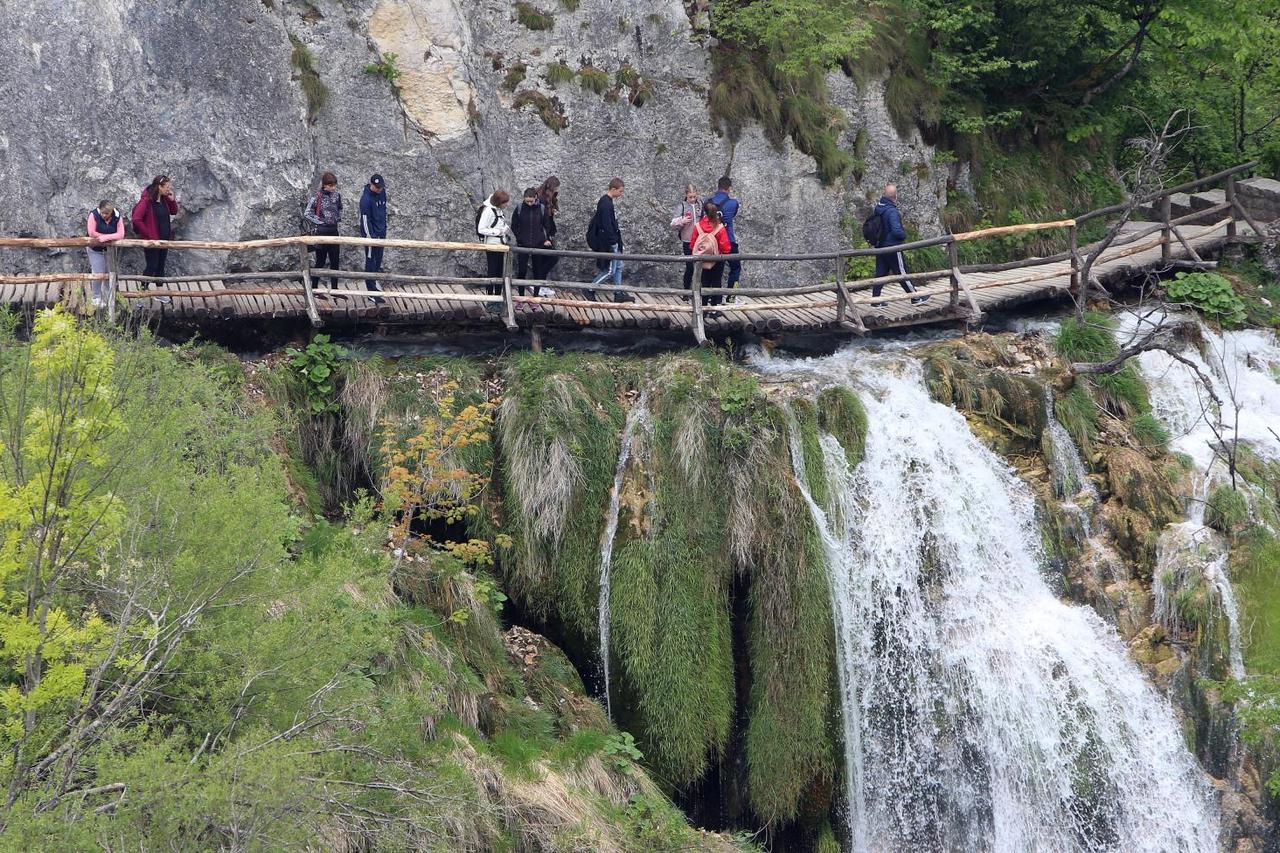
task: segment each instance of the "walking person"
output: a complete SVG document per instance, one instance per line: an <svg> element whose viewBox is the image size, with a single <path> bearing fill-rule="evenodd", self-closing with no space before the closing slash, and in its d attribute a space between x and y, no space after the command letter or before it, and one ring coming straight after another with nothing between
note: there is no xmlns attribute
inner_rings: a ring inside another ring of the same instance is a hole
<svg viewBox="0 0 1280 853"><path fill-rule="evenodd" d="M522 203L517 207L512 216L512 228L517 246L527 248L550 248L553 242L547 231L547 217L543 206L538 197L538 187L528 187L523 194ZM531 257L536 279L541 256L518 253L516 259L517 272L516 279L527 280ZM525 293L525 286L518 286L518 292L522 297Z"/></svg>
<svg viewBox="0 0 1280 853"><path fill-rule="evenodd" d="M726 174L718 180L717 187L717 192L708 200L717 206L726 229L731 247L731 254L739 254L739 245L736 238L735 227L735 221L739 211L739 201L732 196L732 179ZM728 274L726 286L733 289L738 283L741 276L741 260L734 259L727 262Z"/></svg>
<svg viewBox="0 0 1280 853"><path fill-rule="evenodd" d="M549 248L555 248L556 227L555 219L559 212L558 201L559 190L561 183L557 176L549 176L538 189L538 200L542 207L548 238L551 242ZM559 260L557 256L541 255L533 258L533 275L536 280L546 281ZM550 297L556 295L551 288L541 287L539 295Z"/></svg>
<svg viewBox="0 0 1280 853"><path fill-rule="evenodd" d="M896 202L898 194L895 183L887 183L881 198L874 207L872 213L864 227L864 237L869 231L874 238L878 227L878 239L870 240L875 248L890 247L905 244L907 237ZM876 255L875 277L881 277L909 274L903 253L899 251ZM900 284L906 293L915 293L916 289L911 279L903 279ZM924 295L910 299L912 305L919 305L931 297ZM883 285L876 284L872 289L872 298L880 296ZM878 226L872 226L872 222L878 217Z"/></svg>
<svg viewBox="0 0 1280 853"><path fill-rule="evenodd" d="M703 206L703 217L695 224L691 239L691 253L693 257L730 254L731 246L723 216L714 203L706 202ZM716 261L702 261L700 265L701 285L705 288L720 288L726 264L724 260ZM724 299L720 296L704 297L703 304L719 305Z"/></svg>
<svg viewBox="0 0 1280 853"><path fill-rule="evenodd" d="M606 193L598 200L596 210L588 227L587 240L589 247L596 252L610 252L619 256L623 250L623 240L616 214L615 203L623 194L625 186L621 178L614 177L609 183ZM623 263L620 259L596 259L596 265L599 273L591 284L599 284L611 278L616 286L621 287ZM619 291L615 293L615 302L634 302L634 297ZM588 298L595 299L594 291L587 291Z"/></svg>
<svg viewBox="0 0 1280 853"><path fill-rule="evenodd" d="M505 245L510 231L506 221L504 209L511 199L506 191L498 189L487 198L478 210L475 225L476 233L482 243L489 245ZM504 262L503 253L486 251L486 277L490 279L502 279L504 270ZM491 283L485 286L488 295L501 295L502 285ZM496 307L496 303L488 303L485 308L492 310Z"/></svg>
<svg viewBox="0 0 1280 853"><path fill-rule="evenodd" d="M320 188L308 200L304 207L303 218L310 226L310 233L315 236L338 236L343 206L343 198L337 189L338 181L333 172L322 173ZM331 269L336 270L340 268L340 246L336 244L322 244L313 247L316 254L316 266L322 268L327 265ZM338 288L338 279L330 277L330 289ZM316 292L315 297L319 299L327 299L327 294ZM336 295L335 298L346 300L345 295Z"/></svg>
<svg viewBox="0 0 1280 853"><path fill-rule="evenodd" d="M384 178L375 172L364 189L360 202L360 235L366 238L385 239L387 235L387 198ZM384 246L365 246L365 273L376 273L381 271L384 253ZM371 291L382 291L376 279L370 278L366 280L366 288ZM380 296L374 296L371 301L375 304L383 304L385 300Z"/></svg>
<svg viewBox="0 0 1280 853"><path fill-rule="evenodd" d="M106 275L108 271L108 261L106 245L124 237L125 231L124 218L111 201L103 199L99 202L96 208L90 211L87 222L87 234L97 242L87 247L87 254L92 274ZM107 281L96 278L91 281L91 303L94 308L100 308L105 305Z"/></svg>
<svg viewBox="0 0 1280 853"><path fill-rule="evenodd" d="M172 219L178 212L178 205L170 178L166 175L159 175L154 177L149 185L143 189L139 202L134 207L131 217L135 233L139 238L147 240L171 240L173 236ZM164 277L168 248L145 248L144 253L146 262L144 277ZM156 297L158 303L169 304L172 300L168 295ZM143 290L149 288L150 283L143 283Z"/></svg>
<svg viewBox="0 0 1280 853"><path fill-rule="evenodd" d="M691 184L686 184L684 188L683 199L674 209L670 225L680 241L683 255L692 255L691 241L696 221L699 217L701 205L696 188ZM683 288L690 291L695 267L694 262L685 264L683 276Z"/></svg>

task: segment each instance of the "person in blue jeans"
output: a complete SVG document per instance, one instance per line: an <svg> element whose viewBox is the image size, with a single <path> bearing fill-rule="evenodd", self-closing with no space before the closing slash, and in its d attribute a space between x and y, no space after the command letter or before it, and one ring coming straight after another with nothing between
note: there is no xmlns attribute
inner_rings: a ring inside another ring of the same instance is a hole
<svg viewBox="0 0 1280 853"><path fill-rule="evenodd" d="M619 178L614 177L610 182L606 192L598 201L596 210L588 229L588 245L595 252L610 252L619 256L623 250L623 241L616 214L614 203L624 192L624 182ZM611 278L615 286L622 286L623 261L617 259L613 260L597 259L596 263L599 274L591 284L600 284ZM614 301L623 302L635 301L630 295L616 291ZM594 292L588 291L588 297L594 299Z"/></svg>
<svg viewBox="0 0 1280 853"><path fill-rule="evenodd" d="M739 254L739 247L734 226L736 217L739 211L739 201L731 195L732 191L732 182L730 177L727 175L720 178L717 185L717 191L708 201L715 204L720 213L727 233L731 248L731 253L735 255ZM741 260L731 260L726 263L728 273L725 286L729 288L735 287L741 277Z"/></svg>
<svg viewBox="0 0 1280 853"><path fill-rule="evenodd" d="M379 174L373 174L364 189L360 203L360 233L362 237L385 239L387 235L387 201L384 178ZM365 272L376 273L381 271L384 252L384 246L365 246ZM367 289L374 292L382 290L377 281L371 278L366 280ZM376 304L381 304L385 301L379 296L373 296L372 301Z"/></svg>

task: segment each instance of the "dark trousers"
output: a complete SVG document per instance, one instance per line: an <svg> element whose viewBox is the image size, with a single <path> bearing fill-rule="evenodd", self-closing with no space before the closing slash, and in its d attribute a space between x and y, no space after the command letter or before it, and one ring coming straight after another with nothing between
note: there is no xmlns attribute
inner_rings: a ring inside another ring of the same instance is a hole
<svg viewBox="0 0 1280 853"><path fill-rule="evenodd" d="M706 288L721 288L726 262L722 261L716 263L709 269L701 269L701 287ZM718 305L722 303L723 297L719 296L703 297L703 305Z"/></svg>
<svg viewBox="0 0 1280 853"><path fill-rule="evenodd" d="M364 268L367 273L376 273L381 271L385 246L367 246L365 249L365 264ZM375 278L366 279L366 286L368 290L375 291L381 290Z"/></svg>
<svg viewBox="0 0 1280 853"><path fill-rule="evenodd" d="M546 280L551 268L558 259L553 257L537 255L518 254L516 258L516 279L527 279L531 267L533 280ZM517 287L519 295L525 295L525 289L522 285Z"/></svg>
<svg viewBox="0 0 1280 853"><path fill-rule="evenodd" d="M143 250L146 263L144 272L144 276L153 277L161 277L165 276L165 269L168 249L164 248L147 248Z"/></svg>
<svg viewBox="0 0 1280 853"><path fill-rule="evenodd" d="M532 263L534 279L544 281L548 279L551 272L558 262L559 258L552 256L535 256Z"/></svg>
<svg viewBox="0 0 1280 853"><path fill-rule="evenodd" d="M683 276L683 287L686 291L691 289L693 277L695 273L696 263L690 262L685 265ZM682 243L682 253L686 256L692 256L692 246L688 243Z"/></svg>
<svg viewBox="0 0 1280 853"><path fill-rule="evenodd" d="M503 253L491 252L486 252L486 257L487 277L500 279L503 277L504 257ZM492 295L500 295L502 291L502 284L491 284L486 285L487 294Z"/></svg>
<svg viewBox="0 0 1280 853"><path fill-rule="evenodd" d="M909 272L902 252L876 255L875 277L881 277L899 275L905 275ZM906 279L901 282L902 289L908 293L914 293L916 289L910 280ZM880 296L883 285L874 285L872 291L872 298Z"/></svg>
<svg viewBox="0 0 1280 853"><path fill-rule="evenodd" d="M741 273L741 261L737 260L726 261L728 270L727 287L734 288L740 279ZM731 245L731 254L739 254L739 246L735 241Z"/></svg>
<svg viewBox="0 0 1280 853"><path fill-rule="evenodd" d="M336 245L319 245L314 247L316 255L315 266L321 268L326 267L336 270L340 268L340 246ZM330 288L339 288L338 278L330 278Z"/></svg>

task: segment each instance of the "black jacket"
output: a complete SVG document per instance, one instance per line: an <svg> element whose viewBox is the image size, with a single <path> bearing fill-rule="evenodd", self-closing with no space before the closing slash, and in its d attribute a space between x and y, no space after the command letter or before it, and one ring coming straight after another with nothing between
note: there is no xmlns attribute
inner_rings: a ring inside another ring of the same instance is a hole
<svg viewBox="0 0 1280 853"><path fill-rule="evenodd" d="M588 243L594 251L608 251L616 244L621 251L623 241L619 225L616 216L613 198L607 194L602 195L597 204L596 212L592 220L592 228L588 235Z"/></svg>
<svg viewBox="0 0 1280 853"><path fill-rule="evenodd" d="M512 215L511 225L518 246L542 248L545 242L553 240L555 233L555 222L541 202L530 206L521 201Z"/></svg>

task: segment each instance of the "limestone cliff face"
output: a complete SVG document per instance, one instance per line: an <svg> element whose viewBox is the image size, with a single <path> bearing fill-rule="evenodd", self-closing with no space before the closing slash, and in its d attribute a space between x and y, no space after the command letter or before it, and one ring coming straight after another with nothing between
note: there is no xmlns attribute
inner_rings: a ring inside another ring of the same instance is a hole
<svg viewBox="0 0 1280 853"><path fill-rule="evenodd" d="M810 158L787 144L779 151L750 127L735 144L715 131L706 107L710 59L706 36L693 28L681 0L647 0L622 6L605 0L529 4L547 15L548 29L529 29L509 0L40 0L4 0L0 77L9 107L0 119L0 173L10 193L0 209L0 232L33 235L80 234L87 209L104 196L129 209L153 173L172 175L183 210L177 233L184 238L238 239L296 233L300 204L321 170L337 172L347 203L346 233L354 233L360 187L374 170L388 178L391 236L458 240L471 237L474 206L496 186L518 192L552 173L562 178L561 246L579 248L595 200L615 174L628 183L618 210L631 251L676 252L667 222L685 180L710 189L719 175L730 170L743 205L738 236L745 250L798 252L847 245L848 225L887 178L903 182L903 209L925 234L936 232L946 182L916 133L904 138L892 129L876 82L860 90L849 79L833 75L831 98L849 116L848 147L861 129L867 170L862 180L824 188ZM588 91L576 79L554 85L547 78L560 63L575 72L587 64L608 76L606 92ZM328 98L310 117L295 53L307 53ZM84 258L73 251L59 260L8 255L7 267L78 269ZM479 260L392 257L387 266L466 270ZM170 269L214 271L229 259L181 254ZM401 74L396 86L363 69L393 52ZM286 260L231 258L233 266ZM567 278L576 268L566 262L557 273Z"/></svg>

